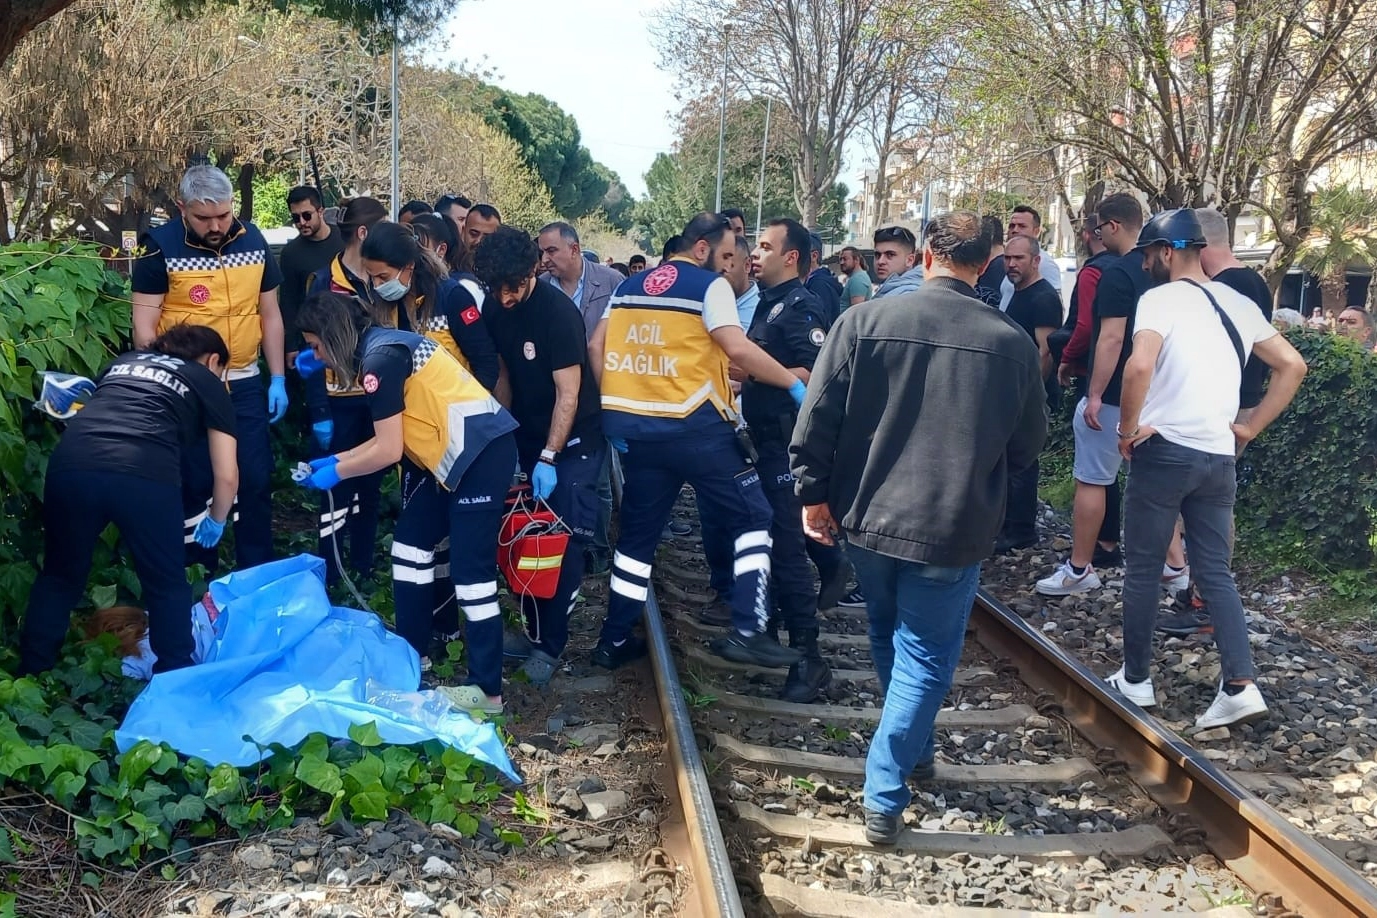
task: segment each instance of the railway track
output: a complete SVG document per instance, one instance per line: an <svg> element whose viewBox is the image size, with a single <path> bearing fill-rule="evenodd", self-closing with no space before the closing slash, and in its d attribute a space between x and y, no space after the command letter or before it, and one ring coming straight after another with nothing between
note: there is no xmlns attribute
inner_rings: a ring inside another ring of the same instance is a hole
<svg viewBox="0 0 1377 918"><path fill-rule="evenodd" d="M910 825L894 848L874 848L863 837L861 795L866 747L882 704L869 657L863 609L823 612L823 647L835 674L820 704L792 705L775 700L784 673L721 661L705 647L718 630L699 623L693 614L707 599L707 575L696 540L662 546L646 618L655 680L679 797L684 805L698 904L707 915L899 916L912 915L993 918L1079 911L1150 913L1165 910L1204 912L1218 918L1251 915L1377 916L1377 888L1271 808L1261 796L1288 790L1288 777L1249 773L1227 774L1151 717L1106 691L1098 678L983 590L975 602L961 669L939 720L937 775L915 794ZM693 513L681 506L676 513L693 524Z"/></svg>

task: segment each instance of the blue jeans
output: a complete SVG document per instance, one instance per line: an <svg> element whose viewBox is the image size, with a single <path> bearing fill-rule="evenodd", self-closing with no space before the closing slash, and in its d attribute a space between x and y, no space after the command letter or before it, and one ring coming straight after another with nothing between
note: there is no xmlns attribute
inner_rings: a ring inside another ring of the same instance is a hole
<svg viewBox="0 0 1377 918"><path fill-rule="evenodd" d="M848 551L866 598L872 656L885 696L881 717L867 756L864 801L866 809L888 815L900 815L912 799L905 780L918 763L933 759L935 718L948 692L961 655L967 622L979 582L979 564L959 568L943 567L902 560L864 549L852 543Z"/></svg>

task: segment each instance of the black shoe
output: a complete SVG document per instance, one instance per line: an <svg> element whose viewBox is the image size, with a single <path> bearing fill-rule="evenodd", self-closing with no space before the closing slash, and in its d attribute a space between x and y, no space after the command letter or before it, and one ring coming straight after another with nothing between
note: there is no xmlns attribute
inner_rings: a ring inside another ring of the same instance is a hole
<svg viewBox="0 0 1377 918"><path fill-rule="evenodd" d="M837 601L837 606L843 608L866 608L866 601L863 592L860 586L859 585Z"/></svg>
<svg viewBox="0 0 1377 918"><path fill-rule="evenodd" d="M818 602L818 610L824 610L835 607L845 598L853 569L849 562L843 561L830 579L822 583L819 591Z"/></svg>
<svg viewBox="0 0 1377 918"><path fill-rule="evenodd" d="M910 774L910 778L916 782L924 783L934 781L936 773L935 762L931 760L925 762L921 762L916 765Z"/></svg>
<svg viewBox="0 0 1377 918"><path fill-rule="evenodd" d="M1191 609L1171 616L1160 616L1157 621L1156 630L1168 635L1180 637L1185 637L1197 634L1212 634L1214 630L1212 622L1207 612L1202 609Z"/></svg>
<svg viewBox="0 0 1377 918"><path fill-rule="evenodd" d="M1121 567L1124 562L1122 549L1118 546L1111 550L1107 550L1097 543L1092 556L1091 566L1097 569L1112 567Z"/></svg>
<svg viewBox="0 0 1377 918"><path fill-rule="evenodd" d="M732 662L768 668L779 668L790 667L801 659L802 655L796 650L782 646L763 632L746 636L734 631L731 635L713 641L710 646L712 652Z"/></svg>
<svg viewBox="0 0 1377 918"><path fill-rule="evenodd" d="M787 702L803 704L811 703L817 700L823 690L831 683L831 670L827 662L816 656L806 656L790 667L785 683L780 695L780 699Z"/></svg>
<svg viewBox="0 0 1377 918"><path fill-rule="evenodd" d="M870 843L878 845L894 845L898 840L903 828L903 822L900 815L892 816L879 813L874 811L866 810L865 815L865 836Z"/></svg>
<svg viewBox="0 0 1377 918"><path fill-rule="evenodd" d="M696 616L701 623L715 627L729 627L732 623L732 611L720 594L707 605L697 611Z"/></svg>
<svg viewBox="0 0 1377 918"><path fill-rule="evenodd" d="M645 640L633 635L627 638L619 647L601 640L591 655L591 661L594 665L607 669L612 670L645 657L648 651Z"/></svg>
<svg viewBox="0 0 1377 918"><path fill-rule="evenodd" d="M1014 551L1033 547L1037 542L1036 537L1012 538L1001 535L994 543L993 554L998 555L1008 554Z"/></svg>
<svg viewBox="0 0 1377 918"><path fill-rule="evenodd" d="M594 549L590 549L585 552L585 576L597 576L607 573L610 569L610 560L606 552Z"/></svg>

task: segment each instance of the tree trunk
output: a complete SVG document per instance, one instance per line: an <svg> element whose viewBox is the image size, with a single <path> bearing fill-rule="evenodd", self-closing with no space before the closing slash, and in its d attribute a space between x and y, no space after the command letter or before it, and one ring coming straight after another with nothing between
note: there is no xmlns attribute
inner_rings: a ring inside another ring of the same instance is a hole
<svg viewBox="0 0 1377 918"><path fill-rule="evenodd" d="M252 221L253 212L254 196L253 180L256 166L252 163L245 163L240 166L236 182L240 197L239 219L243 224Z"/></svg>
<svg viewBox="0 0 1377 918"><path fill-rule="evenodd" d="M4 63L23 38L37 25L56 14L71 4L75 0L0 0L0 64Z"/></svg>
<svg viewBox="0 0 1377 918"><path fill-rule="evenodd" d="M1284 169L1279 186L1283 194L1279 218L1274 221L1277 241L1261 271L1275 297L1286 274L1294 263L1300 250L1313 226L1313 205L1307 186L1312 170L1292 160Z"/></svg>
<svg viewBox="0 0 1377 918"><path fill-rule="evenodd" d="M1338 266L1326 272L1320 282L1323 303L1325 311L1328 315L1338 315L1347 305L1347 296L1348 290L1346 266Z"/></svg>

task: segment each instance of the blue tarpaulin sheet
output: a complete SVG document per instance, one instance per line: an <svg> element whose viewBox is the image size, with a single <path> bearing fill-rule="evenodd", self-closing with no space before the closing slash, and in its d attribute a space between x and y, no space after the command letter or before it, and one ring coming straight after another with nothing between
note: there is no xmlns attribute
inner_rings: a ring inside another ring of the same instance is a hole
<svg viewBox="0 0 1377 918"><path fill-rule="evenodd" d="M115 738L121 753L143 740L167 744L180 753L213 763L246 766L259 762L272 742L292 747L313 732L344 739L350 726L375 723L383 741L392 744L416 744L435 738L498 769L514 781L521 781L493 725L477 723L434 691L419 691L420 658L405 640L387 630L374 614L331 606L325 588L325 563L312 555L300 555L232 574L211 583L210 595L220 613L204 663L155 676L131 706Z"/></svg>

